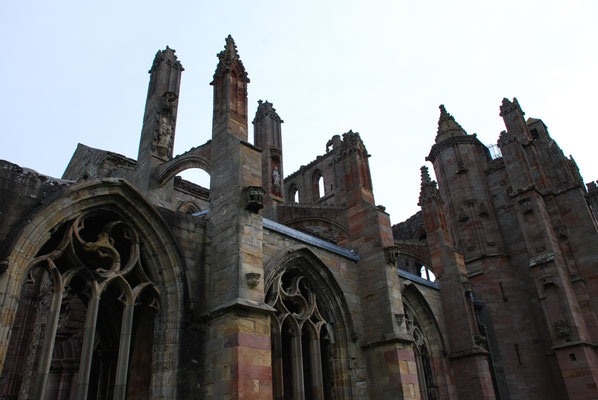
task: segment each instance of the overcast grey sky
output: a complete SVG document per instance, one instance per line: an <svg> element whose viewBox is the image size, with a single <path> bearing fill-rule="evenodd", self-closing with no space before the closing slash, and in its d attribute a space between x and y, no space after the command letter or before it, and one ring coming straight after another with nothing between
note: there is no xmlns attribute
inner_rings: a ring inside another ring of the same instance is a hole
<svg viewBox="0 0 598 400"><path fill-rule="evenodd" d="M4 92L0 100L0 158L60 178L78 142L136 158L150 67L156 51L168 45L175 49L185 69L182 80L175 147L178 154L211 138L212 89L209 85L226 36L232 33L251 81L249 87L250 121L260 99L271 101L283 120L284 167L286 176L324 152L328 138L351 129L360 133L368 149L376 202L387 207L392 223L398 223L418 210L419 170L435 139L439 110L441 102L469 134L476 132L484 144L495 144L503 127L498 109L503 97L517 97L527 117L543 118L553 138L577 161L586 182L598 178L598 131L596 127L598 82L598 1L348 1L100 1L5 1L0 2L0 42L3 53L0 71Z"/></svg>

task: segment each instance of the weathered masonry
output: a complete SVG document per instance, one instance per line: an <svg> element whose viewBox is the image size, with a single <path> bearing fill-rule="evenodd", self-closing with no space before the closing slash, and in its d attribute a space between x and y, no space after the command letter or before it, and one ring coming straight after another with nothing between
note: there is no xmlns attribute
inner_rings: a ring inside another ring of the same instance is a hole
<svg viewBox="0 0 598 400"><path fill-rule="evenodd" d="M212 139L179 155L173 155L182 67L172 48L157 52L152 66L137 160L80 144L60 180L0 160L0 399L287 399L346 400L385 399L465 400L494 399L594 399L598 397L598 276L597 185L591 182L586 189L573 158L566 158L540 119L526 118L517 101L504 100L499 110L506 127L492 153L473 135L468 135L442 105L436 138L428 157L439 183L433 182L426 167L421 168L420 212L393 227L384 208L375 204L366 146L359 133L350 131L321 144L326 153L284 178L282 120L270 101L260 101L253 122L253 144L249 142L248 74L229 35L213 76L214 105ZM210 188L204 188L176 176L189 168L200 168L211 175Z"/></svg>

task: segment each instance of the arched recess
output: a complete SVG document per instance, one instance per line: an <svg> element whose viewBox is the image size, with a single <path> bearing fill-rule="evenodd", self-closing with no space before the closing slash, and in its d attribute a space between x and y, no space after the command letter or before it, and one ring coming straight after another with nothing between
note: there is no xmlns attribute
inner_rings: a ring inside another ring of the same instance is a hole
<svg viewBox="0 0 598 400"><path fill-rule="evenodd" d="M432 273L427 276L421 276L425 279L434 281L436 277L431 265L428 244L415 241L395 241L393 248L394 254L396 257L396 266L400 269L404 270L419 276L421 268L424 267Z"/></svg>
<svg viewBox="0 0 598 400"><path fill-rule="evenodd" d="M178 208L177 211L183 213L194 214L199 212L202 211L201 209L195 202L191 201L188 201L181 203Z"/></svg>
<svg viewBox="0 0 598 400"><path fill-rule="evenodd" d="M203 170L209 174L211 174L211 167L210 162L207 158L197 155L188 156L182 155L175 158L170 162L164 165L166 167L161 168L158 177L158 182L160 186L164 185L178 174L186 170L193 168L198 168Z"/></svg>
<svg viewBox="0 0 598 400"><path fill-rule="evenodd" d="M292 183L289 188L288 191L287 201L290 203L298 204L301 200L298 188L296 184Z"/></svg>
<svg viewBox="0 0 598 400"><path fill-rule="evenodd" d="M290 398L289 388L294 392L300 387L306 398L323 399L351 399L350 358L354 351L353 346L356 336L349 308L342 290L328 267L310 250L306 246L296 245L285 249L267 263L265 267L267 294L266 302L278 311L272 319L272 346L273 389L275 398Z"/></svg>
<svg viewBox="0 0 598 400"><path fill-rule="evenodd" d="M414 348L421 398L425 400L436 400L449 398L448 387L450 383L450 369L445 357L446 347L438 322L428 302L418 288L412 283L405 286L402 295L407 331L414 339Z"/></svg>
<svg viewBox="0 0 598 400"><path fill-rule="evenodd" d="M325 196L325 184L322 172L320 170L316 170L312 176L312 186L313 200L314 202Z"/></svg>
<svg viewBox="0 0 598 400"><path fill-rule="evenodd" d="M0 373L4 373L7 352L19 301L30 282L35 282L35 274L43 279L36 280L51 288L48 295L50 306L45 331L44 345L40 347L40 360L37 364L32 397L42 399L51 383L50 364L57 353L53 353L54 340L64 308L63 298L78 298L67 290L85 294L87 313L83 323L93 328L83 330L80 334L82 352L80 360L74 360L81 375L81 365L87 365L87 374L93 376L93 350L85 351L86 345L93 349L94 342L92 332L96 332L94 314L109 317L109 313L98 313L102 308L106 291L114 291L116 295L112 302L120 305L116 314L122 318L119 330L105 335L120 338L119 350L128 355L137 354L134 321L138 306L154 309L151 328L155 333L150 344L145 344L140 348L151 351L150 376L145 383L149 389L143 395L127 392L127 363L122 366L114 364L113 387L121 385L120 396L130 398L176 398L178 351L183 310L184 287L182 278L183 260L168 227L158 212L132 186L122 179L105 179L76 184L58 195L28 218L28 223L20 227L15 234L7 259L8 267L0 278ZM76 390L80 393L79 385L92 384L79 376ZM72 246L77 246L90 254L81 256ZM70 351L68 346L61 346L60 352ZM126 359L119 354L118 361ZM43 275L50 277L44 281Z"/></svg>

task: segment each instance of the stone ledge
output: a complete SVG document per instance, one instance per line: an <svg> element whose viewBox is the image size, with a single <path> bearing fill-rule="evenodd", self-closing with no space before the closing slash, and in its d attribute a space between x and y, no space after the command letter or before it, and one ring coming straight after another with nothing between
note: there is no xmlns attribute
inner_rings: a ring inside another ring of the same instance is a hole
<svg viewBox="0 0 598 400"><path fill-rule="evenodd" d="M414 340L410 335L406 334L389 333L376 336L372 336L364 338L363 342L365 343L361 345L361 349L368 349L379 346L392 343L412 343Z"/></svg>
<svg viewBox="0 0 598 400"><path fill-rule="evenodd" d="M551 350L558 350L572 347L585 346L590 347L596 349L598 349L598 344L585 341L581 340L571 342L567 342L560 344L555 345L551 347ZM546 354L546 355L550 355L553 353L548 353L550 354Z"/></svg>
<svg viewBox="0 0 598 400"><path fill-rule="evenodd" d="M236 298L220 304L214 307L205 314L200 317L203 319L212 319L234 309L243 309L266 314L273 314L277 311L274 308L262 302L258 302L253 300L242 298Z"/></svg>
<svg viewBox="0 0 598 400"><path fill-rule="evenodd" d="M446 356L450 359L454 359L470 357L477 356L486 356L490 353L488 351L480 347L475 347L467 349L453 352L451 352Z"/></svg>

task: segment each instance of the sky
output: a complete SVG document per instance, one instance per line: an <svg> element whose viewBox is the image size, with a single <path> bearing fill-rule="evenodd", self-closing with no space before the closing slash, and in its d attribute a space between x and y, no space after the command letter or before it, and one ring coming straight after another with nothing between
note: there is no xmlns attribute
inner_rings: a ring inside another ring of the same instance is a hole
<svg viewBox="0 0 598 400"><path fill-rule="evenodd" d="M485 145L495 144L504 125L498 113L502 99L517 97L527 117L541 118L566 155L573 154L586 183L598 178L598 127L594 121L598 113L598 1L512 1L354 0L334 1L152 1L16 1L0 0L0 71L4 95L0 97L0 158L54 177L61 177L78 143L136 158L151 64L157 50L174 47L185 69L182 77L174 153L179 154L211 139L212 89L209 85L227 35L232 34L249 76L249 113L251 122L259 99L271 101L282 119L284 174L289 175L325 152L326 142L334 135L352 130L359 132L371 156L370 164L376 204L384 205L394 225L417 212L421 165L432 165L424 160L435 140L440 103L470 134L475 133ZM205 172L186 173L182 176L207 186ZM249 141L253 142L253 130L250 125Z"/></svg>

